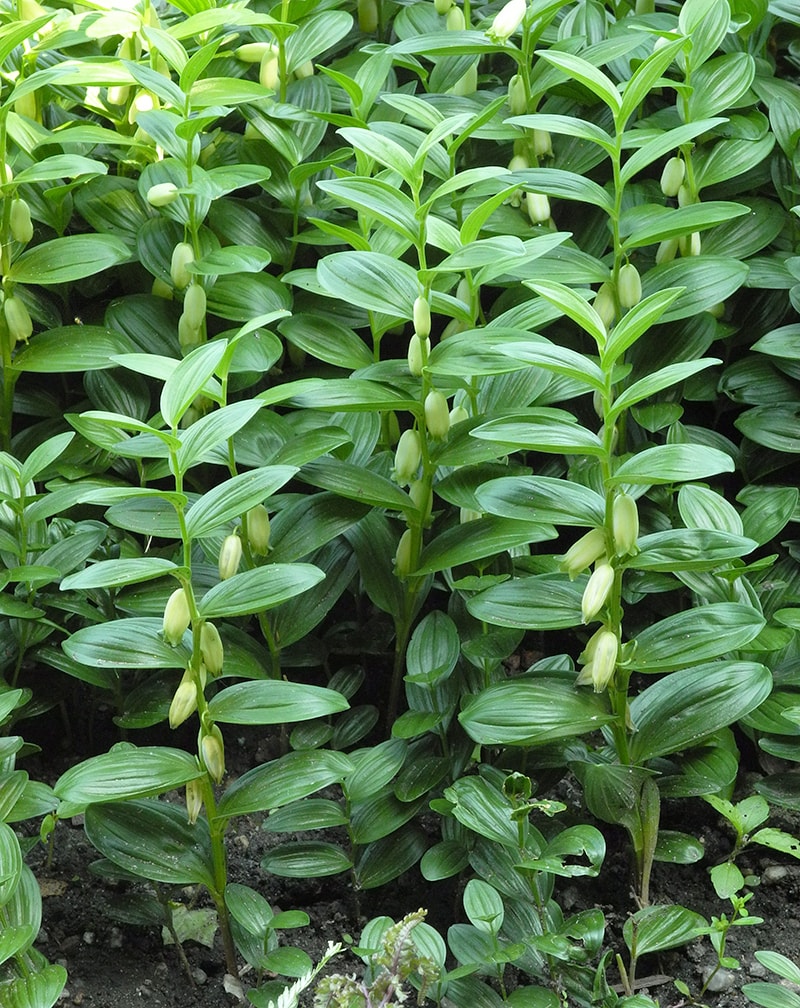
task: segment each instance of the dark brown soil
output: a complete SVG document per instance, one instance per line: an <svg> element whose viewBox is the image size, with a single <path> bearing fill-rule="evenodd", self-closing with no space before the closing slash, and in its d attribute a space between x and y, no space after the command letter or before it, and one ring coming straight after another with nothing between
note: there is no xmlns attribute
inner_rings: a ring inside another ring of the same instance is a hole
<svg viewBox="0 0 800 1008"><path fill-rule="evenodd" d="M43 897L43 926L36 946L52 961L63 963L70 976L60 1004L102 1008L221 1008L238 1003L235 984L226 975L218 935L212 948L190 941L183 943L191 981L174 944L164 944L159 928L132 925L113 917L113 906L130 883L109 884L92 874L88 867L97 857L78 820L58 824L50 863L40 846L27 857L39 880ZM428 884L415 868L384 889L355 893L346 877L308 880L286 880L264 875L259 862L274 839L260 828L259 816L239 819L229 835L230 879L256 887L276 909L304 909L310 916L309 927L285 933L289 941L305 949L316 962L329 943L350 934L356 940L368 918L384 914L397 918L421 906L429 909L429 922L443 933L458 917L460 902L454 883ZM702 1002L713 1008L745 1008L749 1003L741 992L742 984L768 976L752 954L757 949L772 949L796 959L800 948L800 863L759 848L739 865L762 878L748 907L753 915L764 917L764 924L731 928L727 952L740 960L740 970L718 973L719 990L706 992ZM698 865L656 865L652 882L651 902L680 903L710 918L730 911L717 897L709 881L708 868L730 848L729 834L710 808L699 799L664 810L669 825L690 832L703 841L707 855ZM607 919L606 946L624 952L621 930L626 917L633 909L625 833L603 825L609 852L599 879L562 879L555 894L567 914L595 905L601 907ZM707 938L640 963L638 977L649 981L648 992L665 1008L675 1008L685 1002L671 981L678 977L697 995L716 960ZM171 892L170 898L189 907L203 906L203 894L189 887ZM800 832L796 816L776 810L769 824L793 832ZM256 762L256 744L240 747L240 771ZM334 963L339 972L354 972L361 963L346 953ZM40 776L51 781L76 757L70 757ZM256 982L255 973L244 968L242 976L244 991ZM609 983L619 980L612 966Z"/></svg>

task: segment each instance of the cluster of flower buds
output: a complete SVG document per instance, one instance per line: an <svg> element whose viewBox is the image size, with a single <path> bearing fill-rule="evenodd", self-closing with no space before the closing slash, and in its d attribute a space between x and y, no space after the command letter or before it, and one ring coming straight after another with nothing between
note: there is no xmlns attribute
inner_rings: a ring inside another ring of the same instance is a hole
<svg viewBox="0 0 800 1008"><path fill-rule="evenodd" d="M238 571L243 551L241 538L237 533L231 533L224 539L219 552L218 561L219 576L221 580L226 580L234 576Z"/></svg>
<svg viewBox="0 0 800 1008"><path fill-rule="evenodd" d="M603 626L589 639L579 660L583 667L576 681L578 685L592 685L595 692L599 693L604 691L610 683L614 674L619 654L619 641L617 635L607 627Z"/></svg>

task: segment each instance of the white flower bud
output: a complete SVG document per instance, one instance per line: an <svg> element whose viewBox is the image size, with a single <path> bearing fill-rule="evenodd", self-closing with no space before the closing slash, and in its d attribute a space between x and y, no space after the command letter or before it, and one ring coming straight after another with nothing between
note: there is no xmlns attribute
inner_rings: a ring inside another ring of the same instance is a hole
<svg viewBox="0 0 800 1008"><path fill-rule="evenodd" d="M684 181L686 166L682 158L675 156L667 161L662 172L660 183L662 193L667 197L673 198L677 196Z"/></svg>
<svg viewBox="0 0 800 1008"><path fill-rule="evenodd" d="M431 390L426 397L424 405L425 422L427 430L432 438L439 440L447 436L450 426L450 420L447 400L444 394L437 390Z"/></svg>
<svg viewBox="0 0 800 1008"><path fill-rule="evenodd" d="M672 238L662 241L658 246L655 257L655 261L656 265L672 261L675 257L679 248L679 240L676 238Z"/></svg>
<svg viewBox="0 0 800 1008"><path fill-rule="evenodd" d="M421 445L419 433L415 430L405 430L400 437L396 449L393 475L396 482L402 485L408 484L415 477L421 461Z"/></svg>
<svg viewBox="0 0 800 1008"><path fill-rule="evenodd" d="M597 637L592 660L590 664L591 672L591 680L594 692L599 693L605 690L613 677L618 657L619 643L616 634L604 628Z"/></svg>
<svg viewBox="0 0 800 1008"><path fill-rule="evenodd" d="M183 588L177 588L170 596L165 607L163 619L163 637L171 646L177 646L181 641L185 632L188 628L191 621L188 599Z"/></svg>
<svg viewBox="0 0 800 1008"><path fill-rule="evenodd" d="M170 728L174 729L184 722L197 708L197 688L190 669L187 669L172 699L169 709L168 717Z"/></svg>
<svg viewBox="0 0 800 1008"><path fill-rule="evenodd" d="M418 296L415 300L413 307L413 324L415 334L421 339L429 337L431 330L431 317L430 306L426 297Z"/></svg>
<svg viewBox="0 0 800 1008"><path fill-rule="evenodd" d="M618 284L618 294L620 305L624 308L632 308L642 300L642 287L640 275L636 267L631 263L627 263L619 269Z"/></svg>
<svg viewBox="0 0 800 1008"><path fill-rule="evenodd" d="M178 242L173 250L170 267L170 277L175 288L181 290L187 287L192 280L192 276L188 268L195 258L193 247L187 242Z"/></svg>
<svg viewBox="0 0 800 1008"><path fill-rule="evenodd" d="M604 528L594 528L578 539L568 550L562 559L560 565L560 570L567 572L571 580L581 573L607 553L606 534Z"/></svg>
<svg viewBox="0 0 800 1008"><path fill-rule="evenodd" d="M205 320L207 303L206 293L201 283L193 282L186 288L184 297L183 310L188 325L198 330Z"/></svg>
<svg viewBox="0 0 800 1008"><path fill-rule="evenodd" d="M631 555L637 552L637 545L639 530L638 508L635 499L628 494L620 493L614 498L612 514L614 547L617 556Z"/></svg>
<svg viewBox="0 0 800 1008"><path fill-rule="evenodd" d="M490 39L496 43L504 43L518 30L525 16L527 9L527 0L509 0L496 15L487 33Z"/></svg>
<svg viewBox="0 0 800 1008"><path fill-rule="evenodd" d="M240 537L234 533L227 536L224 540L220 549L218 561L219 575L222 580L226 580L237 573L241 561L242 553L242 543Z"/></svg>
<svg viewBox="0 0 800 1008"><path fill-rule="evenodd" d="M583 622L587 623L595 618L607 601L614 582L615 572L612 566L606 562L597 564L588 581L582 597L582 614Z"/></svg>
<svg viewBox="0 0 800 1008"><path fill-rule="evenodd" d="M525 198L527 214L532 224L543 224L550 220L551 210L548 197L544 194L527 192Z"/></svg>

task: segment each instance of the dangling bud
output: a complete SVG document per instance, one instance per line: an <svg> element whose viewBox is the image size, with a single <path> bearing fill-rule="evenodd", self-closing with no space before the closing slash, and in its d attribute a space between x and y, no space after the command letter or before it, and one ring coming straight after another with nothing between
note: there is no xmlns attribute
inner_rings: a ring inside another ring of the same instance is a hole
<svg viewBox="0 0 800 1008"><path fill-rule="evenodd" d="M358 0L357 7L359 29L366 34L372 34L377 30L379 22L377 5L376 0Z"/></svg>
<svg viewBox="0 0 800 1008"><path fill-rule="evenodd" d="M173 289L166 281L159 277L155 277L151 286L151 295L167 300L173 300Z"/></svg>
<svg viewBox="0 0 800 1008"><path fill-rule="evenodd" d="M560 564L560 570L567 572L571 580L577 576L606 554L607 547L605 530L601 528L594 528L577 540L567 551Z"/></svg>
<svg viewBox="0 0 800 1008"><path fill-rule="evenodd" d="M394 560L394 569L397 577L403 579L407 577L410 572L411 568L412 533L411 529L406 529L401 537L399 541Z"/></svg>
<svg viewBox="0 0 800 1008"><path fill-rule="evenodd" d="M222 671L224 656L224 650L221 638L217 628L212 622L203 622L200 633L200 648L203 662L207 671L211 676L216 677Z"/></svg>
<svg viewBox="0 0 800 1008"><path fill-rule="evenodd" d="M618 294L620 305L624 308L632 308L642 300L642 287L640 275L636 267L631 262L620 267L618 279Z"/></svg>
<svg viewBox="0 0 800 1008"><path fill-rule="evenodd" d="M617 635L609 630L603 629L597 637L592 660L590 664L591 672L591 680L594 692L599 693L605 690L613 677L618 657L619 645Z"/></svg>
<svg viewBox="0 0 800 1008"><path fill-rule="evenodd" d="M431 317L430 306L426 297L418 296L415 300L413 307L413 324L415 334L421 339L429 337L431 330Z"/></svg>
<svg viewBox="0 0 800 1008"><path fill-rule="evenodd" d="M432 493L429 485L425 480L419 479L414 481L410 484L408 492L412 501L419 510L423 524L427 523L428 519L430 518L432 505Z"/></svg>
<svg viewBox="0 0 800 1008"><path fill-rule="evenodd" d="M242 555L242 543L240 537L234 533L227 536L224 540L221 547L218 560L219 575L222 580L227 580L237 573L240 563Z"/></svg>
<svg viewBox="0 0 800 1008"><path fill-rule="evenodd" d="M523 171L530 168L530 163L527 157L523 154L514 154L508 164L508 170L511 172Z"/></svg>
<svg viewBox="0 0 800 1008"><path fill-rule="evenodd" d="M691 189L686 184L682 184L679 188L677 195L678 206L683 207L694 203L695 201L693 197Z"/></svg>
<svg viewBox="0 0 800 1008"><path fill-rule="evenodd" d="M30 242L33 236L33 225L29 205L23 198L15 197L11 203L9 224L12 238L23 245Z"/></svg>
<svg viewBox="0 0 800 1008"><path fill-rule="evenodd" d="M182 349L187 353L197 347L203 342L201 328L192 325L184 312L179 318L178 327L178 333L179 343Z"/></svg>
<svg viewBox="0 0 800 1008"><path fill-rule="evenodd" d="M185 721L197 708L197 688L191 670L187 668L170 704L168 717L170 728L175 729Z"/></svg>
<svg viewBox="0 0 800 1008"><path fill-rule="evenodd" d="M461 405L456 405L450 411L450 423L451 427L457 424L465 421L469 419L469 412Z"/></svg>
<svg viewBox="0 0 800 1008"><path fill-rule="evenodd" d="M608 562L598 563L589 579L582 597L582 614L583 622L587 623L595 618L607 601L614 581L615 571Z"/></svg>
<svg viewBox="0 0 800 1008"><path fill-rule="evenodd" d="M671 238L663 241L658 246L655 257L655 261L656 265L672 261L675 257L678 251L680 241L676 238Z"/></svg>
<svg viewBox="0 0 800 1008"><path fill-rule="evenodd" d="M527 9L527 0L509 0L495 17L487 33L492 41L499 44L506 42L519 28L525 16Z"/></svg>
<svg viewBox="0 0 800 1008"><path fill-rule="evenodd" d="M441 16L446 15L453 5L454 0L434 0L434 6L437 14Z"/></svg>
<svg viewBox="0 0 800 1008"><path fill-rule="evenodd" d="M27 308L19 297L12 295L3 301L3 310L12 346L19 342L27 342L33 331L33 324Z"/></svg>
<svg viewBox="0 0 800 1008"><path fill-rule="evenodd" d="M428 338L420 338L416 332L410 337L407 355L407 363L410 374L415 377L422 376L424 363L430 351L430 342Z"/></svg>
<svg viewBox="0 0 800 1008"><path fill-rule="evenodd" d="M153 185L148 190L146 194L147 203L155 207L163 207L175 201L179 194L179 189L173 182L166 182Z"/></svg>
<svg viewBox="0 0 800 1008"><path fill-rule="evenodd" d="M450 8L447 12L446 17L446 28L450 31L463 31L466 27L465 17L462 9L454 4Z"/></svg>
<svg viewBox="0 0 800 1008"><path fill-rule="evenodd" d="M185 632L189 627L191 620L189 605L185 590L179 587L170 596L165 607L163 619L163 637L171 646L176 646L180 643Z"/></svg>
<svg viewBox="0 0 800 1008"><path fill-rule="evenodd" d="M395 453L393 477L398 484L403 485L407 484L415 477L421 461L421 445L419 433L415 430L406 430L400 436Z"/></svg>
<svg viewBox="0 0 800 1008"><path fill-rule="evenodd" d="M234 56L243 62L250 63L260 63L264 55L272 51L272 45L267 42L251 42L240 45L234 52Z"/></svg>
<svg viewBox="0 0 800 1008"><path fill-rule="evenodd" d="M314 76L315 68L312 60L308 60L295 68L293 72L295 79L306 79Z"/></svg>
<svg viewBox="0 0 800 1008"><path fill-rule="evenodd" d="M679 240L679 248L682 257L695 257L700 255L702 250L702 244L700 232L695 231L688 235L681 236Z"/></svg>
<svg viewBox="0 0 800 1008"><path fill-rule="evenodd" d="M450 425L450 420L447 400L444 394L437 390L432 390L426 397L424 405L425 422L428 433L435 439L439 440L447 436Z"/></svg>
<svg viewBox="0 0 800 1008"><path fill-rule="evenodd" d="M527 192L525 199L527 212L531 223L536 225L545 223L550 220L551 212L548 196L544 194Z"/></svg>
<svg viewBox="0 0 800 1008"><path fill-rule="evenodd" d="M280 85L280 71L278 49L274 46L270 46L264 53L260 61L259 74L259 80L262 86L271 90L277 91Z"/></svg>
<svg viewBox="0 0 800 1008"><path fill-rule="evenodd" d="M637 544L639 532L639 524L637 504L634 498L624 493L620 493L613 501L612 519L615 554L619 556L631 555L637 553Z"/></svg>
<svg viewBox="0 0 800 1008"><path fill-rule="evenodd" d="M614 324L616 317L616 308L614 296L614 288L612 282L605 282L600 287L594 300L593 305L595 310L600 317L606 329L609 330Z"/></svg>
<svg viewBox="0 0 800 1008"><path fill-rule="evenodd" d="M480 520L483 516L482 512L481 512L476 509L465 507L461 507L459 510L459 523L463 525L475 521Z"/></svg>
<svg viewBox="0 0 800 1008"><path fill-rule="evenodd" d="M188 820L189 825L195 824L203 808L202 789L199 781L197 779L187 782L185 790L185 798Z"/></svg>
<svg viewBox="0 0 800 1008"><path fill-rule="evenodd" d="M685 163L681 157L674 156L667 161L662 172L660 183L662 193L667 197L673 198L677 196L684 181L685 173Z"/></svg>
<svg viewBox="0 0 800 1008"><path fill-rule="evenodd" d="M508 87L508 103L512 116L518 116L527 113L527 97L523 78L518 73L511 77Z"/></svg>
<svg viewBox="0 0 800 1008"><path fill-rule="evenodd" d="M171 259L170 276L174 287L181 290L187 287L193 278L188 268L195 258L193 247L187 242L178 242L174 248Z"/></svg>
<svg viewBox="0 0 800 1008"><path fill-rule="evenodd" d="M217 725L213 725L209 730L201 729L200 754L206 769L214 781L219 784L224 776L225 770L224 745L221 732Z"/></svg>
<svg viewBox="0 0 800 1008"><path fill-rule="evenodd" d="M188 325L198 330L205 320L207 303L206 293L202 284L193 281L186 289L184 297L183 310Z"/></svg>
<svg viewBox="0 0 800 1008"><path fill-rule="evenodd" d="M477 63L474 63L453 86L446 93L457 96L468 97L474 94L477 90L478 80ZM453 8L453 10L459 10L459 8Z"/></svg>
<svg viewBox="0 0 800 1008"><path fill-rule="evenodd" d="M260 556L266 556L269 550L270 535L271 531L269 515L264 505L259 504L250 509L245 515L245 524L248 541L253 552Z"/></svg>
<svg viewBox="0 0 800 1008"><path fill-rule="evenodd" d="M552 157L553 153L551 135L548 131L539 129L533 129L533 150L537 158L548 157Z"/></svg>

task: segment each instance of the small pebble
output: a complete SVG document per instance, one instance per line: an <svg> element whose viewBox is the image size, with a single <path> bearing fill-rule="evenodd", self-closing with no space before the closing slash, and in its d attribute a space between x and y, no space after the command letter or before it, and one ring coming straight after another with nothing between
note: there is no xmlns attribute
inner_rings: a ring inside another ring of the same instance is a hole
<svg viewBox="0 0 800 1008"><path fill-rule="evenodd" d="M201 968L196 966L191 969L191 974L194 981L199 987L206 983L208 979L208 974Z"/></svg>
<svg viewBox="0 0 800 1008"><path fill-rule="evenodd" d="M748 967L748 975L759 978L766 977L768 973L766 967L756 960L753 960Z"/></svg>
<svg viewBox="0 0 800 1008"><path fill-rule="evenodd" d="M91 931L85 931L82 936L83 942L88 945L93 945L95 938L95 934Z"/></svg>
<svg viewBox="0 0 800 1008"><path fill-rule="evenodd" d="M707 983L707 989L709 992L716 993L730 989L733 985L735 981L735 975L731 970L719 969L715 974L712 967L704 969L703 974L704 983Z"/></svg>

